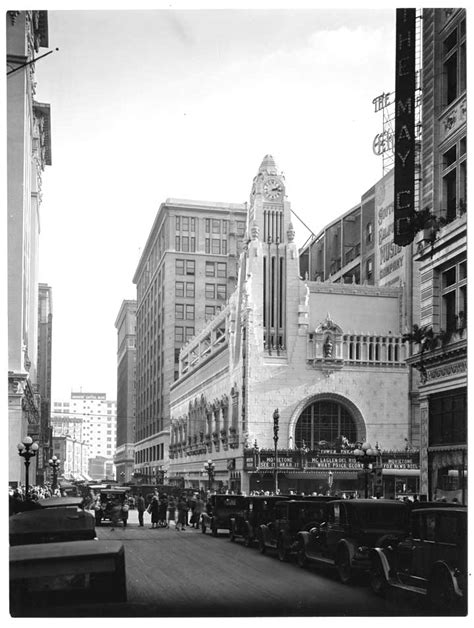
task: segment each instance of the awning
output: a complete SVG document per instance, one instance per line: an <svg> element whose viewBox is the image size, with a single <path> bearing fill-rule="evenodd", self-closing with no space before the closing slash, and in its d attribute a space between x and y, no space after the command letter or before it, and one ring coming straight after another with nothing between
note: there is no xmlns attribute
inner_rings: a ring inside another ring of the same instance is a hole
<svg viewBox="0 0 474 628"><path fill-rule="evenodd" d="M421 470L417 469L388 469L384 468L382 471L382 475L409 477L415 476L419 476Z"/></svg>

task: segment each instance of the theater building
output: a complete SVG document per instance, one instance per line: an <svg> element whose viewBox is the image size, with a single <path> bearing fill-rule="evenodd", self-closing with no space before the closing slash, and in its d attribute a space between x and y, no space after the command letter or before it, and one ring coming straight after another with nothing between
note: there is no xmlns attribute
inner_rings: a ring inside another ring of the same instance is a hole
<svg viewBox="0 0 474 628"><path fill-rule="evenodd" d="M170 458L169 479L188 487L207 487L208 475L203 466L209 458L215 465L213 487L245 491L275 488L275 469L278 489L285 492L292 489L305 492L356 491L368 480L369 490L388 496L418 489L418 452L406 451L411 428L407 345L402 339L404 328L402 287L351 283L336 283L302 276L284 180L271 155L265 156L252 185L247 220L246 244L241 254L237 286L224 309L182 348L179 357L179 378L170 386ZM376 461L381 472L365 475L353 452L355 443L369 442L381 452ZM278 410L278 429L275 433L274 411Z"/></svg>

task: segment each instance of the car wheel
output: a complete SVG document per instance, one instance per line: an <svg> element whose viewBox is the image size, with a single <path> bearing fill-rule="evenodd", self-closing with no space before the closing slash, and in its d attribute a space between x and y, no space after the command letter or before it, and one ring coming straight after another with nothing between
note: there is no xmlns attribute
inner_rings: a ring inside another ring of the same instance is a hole
<svg viewBox="0 0 474 628"><path fill-rule="evenodd" d="M258 547L259 551L261 554L265 554L266 550L266 546L262 535L260 535L258 541Z"/></svg>
<svg viewBox="0 0 474 628"><path fill-rule="evenodd" d="M387 583L384 571L381 563L378 559L373 562L371 567L370 574L370 586L373 592L378 596L383 597L387 590Z"/></svg>
<svg viewBox="0 0 474 628"><path fill-rule="evenodd" d="M350 584L352 577L351 563L349 553L347 549L343 548L338 552L336 560L336 566L340 582L344 584Z"/></svg>
<svg viewBox="0 0 474 628"><path fill-rule="evenodd" d="M307 567L308 563L308 560L306 556L305 549L303 543L300 543L298 547L297 554L297 562L300 567L303 568Z"/></svg>
<svg viewBox="0 0 474 628"><path fill-rule="evenodd" d="M288 561L288 551L285 547L283 539L279 539L278 542L277 547L279 561L286 562Z"/></svg>
<svg viewBox="0 0 474 628"><path fill-rule="evenodd" d="M445 609L453 609L459 600L455 592L451 575L444 569L438 569L433 575L429 583L428 598L431 606L438 611L442 611Z"/></svg>

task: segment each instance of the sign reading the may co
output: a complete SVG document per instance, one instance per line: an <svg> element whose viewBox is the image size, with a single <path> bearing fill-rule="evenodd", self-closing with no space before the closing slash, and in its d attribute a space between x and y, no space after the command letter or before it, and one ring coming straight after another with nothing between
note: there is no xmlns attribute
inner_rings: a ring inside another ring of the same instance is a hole
<svg viewBox="0 0 474 628"><path fill-rule="evenodd" d="M414 235L412 220L415 210L415 91L416 87L415 64L416 38L416 9L396 9L396 64L395 99L395 153L394 174L395 178L394 187L394 243L403 246L407 245L413 241Z"/></svg>

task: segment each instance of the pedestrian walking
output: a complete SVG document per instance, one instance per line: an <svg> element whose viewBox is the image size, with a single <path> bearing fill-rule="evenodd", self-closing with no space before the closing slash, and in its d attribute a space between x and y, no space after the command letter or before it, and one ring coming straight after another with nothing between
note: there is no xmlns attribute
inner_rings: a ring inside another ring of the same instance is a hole
<svg viewBox="0 0 474 628"><path fill-rule="evenodd" d="M160 527L168 527L167 520L167 516L168 498L166 492L160 496L159 503L158 522Z"/></svg>
<svg viewBox="0 0 474 628"><path fill-rule="evenodd" d="M185 495L181 495L178 501L177 506L178 514L178 518L176 526L176 530L184 531L185 530L187 514L188 509L186 497Z"/></svg>
<svg viewBox="0 0 474 628"><path fill-rule="evenodd" d="M136 505L138 513L139 526L142 527L144 526L144 513L146 508L145 501L144 497L143 497L142 493L139 493L136 501Z"/></svg>
<svg viewBox="0 0 474 628"><path fill-rule="evenodd" d="M157 528L158 526L159 510L159 503L158 498L154 495L152 498L150 503L148 507L148 511L151 515L151 528L149 529Z"/></svg>
<svg viewBox="0 0 474 628"><path fill-rule="evenodd" d="M168 501L168 506L167 510L168 514L168 528L171 521L175 522L176 501L174 497L174 496L171 495Z"/></svg>
<svg viewBox="0 0 474 628"><path fill-rule="evenodd" d="M200 522L201 516L205 509L205 505L199 494L196 497L195 505L193 514L194 526L197 530L199 528L199 524Z"/></svg>

